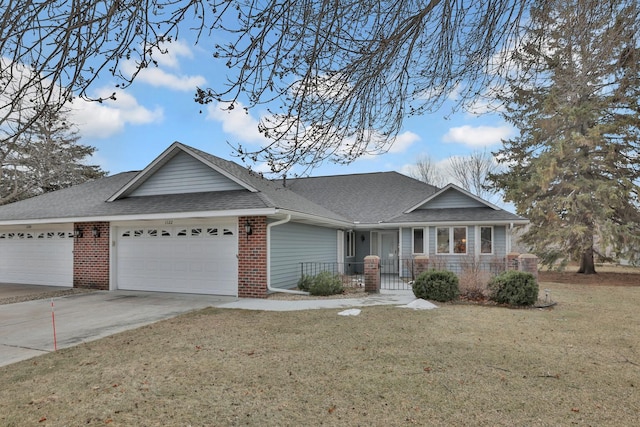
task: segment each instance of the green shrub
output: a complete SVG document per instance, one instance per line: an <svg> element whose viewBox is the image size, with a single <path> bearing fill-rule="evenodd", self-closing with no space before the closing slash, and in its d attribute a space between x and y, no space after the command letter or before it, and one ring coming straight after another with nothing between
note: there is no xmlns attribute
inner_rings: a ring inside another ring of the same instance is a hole
<svg viewBox="0 0 640 427"><path fill-rule="evenodd" d="M329 272L325 271L320 273L314 277L312 282L310 285L308 290L311 295L320 296L324 296L338 294L343 292L343 286L340 277Z"/></svg>
<svg viewBox="0 0 640 427"><path fill-rule="evenodd" d="M489 290L489 298L497 303L506 304L517 306L525 306L534 304L538 297L539 290L537 282L534 276L530 273L518 271L506 271L494 277L490 282L488 286Z"/></svg>
<svg viewBox="0 0 640 427"><path fill-rule="evenodd" d="M304 274L299 280L297 284L298 289L308 292L310 287L313 282L313 278L311 276Z"/></svg>
<svg viewBox="0 0 640 427"><path fill-rule="evenodd" d="M451 301L457 298L460 294L458 277L452 272L444 270L430 270L422 273L417 277L413 283L412 288L414 295L418 298L443 302Z"/></svg>

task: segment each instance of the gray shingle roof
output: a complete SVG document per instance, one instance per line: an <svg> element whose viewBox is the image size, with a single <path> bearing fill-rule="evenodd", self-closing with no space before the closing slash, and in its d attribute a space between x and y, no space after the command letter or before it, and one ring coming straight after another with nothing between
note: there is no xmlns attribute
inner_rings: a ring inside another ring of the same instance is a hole
<svg viewBox="0 0 640 427"><path fill-rule="evenodd" d="M437 191L437 187L432 186L396 172L380 172L374 173L290 179L286 183L288 188L305 197L359 223L374 223L383 222L396 217L419 202Z"/></svg>
<svg viewBox="0 0 640 427"><path fill-rule="evenodd" d="M135 176L138 172L126 172L102 179L81 184L76 186L0 207L0 220L19 220L57 218L95 217L199 211L218 211L242 209L258 209L268 207L259 194L246 191L238 191L176 194L155 196L130 197L111 202L104 201Z"/></svg>
<svg viewBox="0 0 640 427"><path fill-rule="evenodd" d="M124 197L111 202L106 201L134 179L140 172L126 172L0 207L0 221L18 221L22 220L107 217L134 215L273 208L345 223L358 223L362 224L455 221L503 221L524 219L506 211L488 208L442 209L417 210L408 214L403 213L436 192L437 188L396 172L387 172L289 179L286 183L268 180L231 161L225 160L188 146L176 142L175 147L195 156L226 172L256 191L244 190L131 197Z"/></svg>

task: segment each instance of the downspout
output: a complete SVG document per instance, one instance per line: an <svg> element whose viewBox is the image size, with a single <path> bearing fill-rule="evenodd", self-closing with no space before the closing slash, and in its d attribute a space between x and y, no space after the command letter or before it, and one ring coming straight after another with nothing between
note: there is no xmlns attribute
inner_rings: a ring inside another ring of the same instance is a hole
<svg viewBox="0 0 640 427"><path fill-rule="evenodd" d="M310 294L307 292L287 289L277 288L273 288L271 285L271 228L277 226L287 223L291 220L291 216L289 213L284 219L268 224L267 225L267 279L267 287L268 291L273 292L289 293L293 294L308 295Z"/></svg>

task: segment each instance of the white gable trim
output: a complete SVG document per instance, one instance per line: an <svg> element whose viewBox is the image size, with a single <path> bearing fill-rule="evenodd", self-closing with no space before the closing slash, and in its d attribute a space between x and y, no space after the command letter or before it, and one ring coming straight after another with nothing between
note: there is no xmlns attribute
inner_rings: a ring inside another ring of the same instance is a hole
<svg viewBox="0 0 640 427"><path fill-rule="evenodd" d="M229 179L252 192L257 192L258 190L237 178L225 170L213 164L194 152L190 150L179 142L175 142L161 154L144 169L107 200L107 202L111 202L129 194L141 185L146 180L162 167L176 155L180 152L184 152Z"/></svg>
<svg viewBox="0 0 640 427"><path fill-rule="evenodd" d="M463 189L454 184L450 183L435 193L431 195L424 200L407 210L403 213L410 213L422 206L438 197L445 192L451 189L457 191L474 200L486 206L495 210L502 210L501 208Z"/></svg>

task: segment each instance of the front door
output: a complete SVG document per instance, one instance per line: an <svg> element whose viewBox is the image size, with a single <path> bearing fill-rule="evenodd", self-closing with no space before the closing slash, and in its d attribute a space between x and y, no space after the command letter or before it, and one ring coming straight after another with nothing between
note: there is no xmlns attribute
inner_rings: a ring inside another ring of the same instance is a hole
<svg viewBox="0 0 640 427"><path fill-rule="evenodd" d="M380 232L380 236L381 242L380 247L381 269L381 273L384 274L398 273L398 233L394 231L392 232Z"/></svg>

